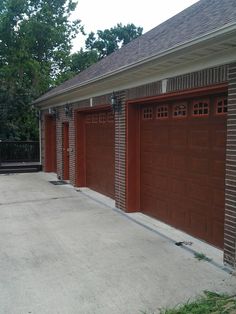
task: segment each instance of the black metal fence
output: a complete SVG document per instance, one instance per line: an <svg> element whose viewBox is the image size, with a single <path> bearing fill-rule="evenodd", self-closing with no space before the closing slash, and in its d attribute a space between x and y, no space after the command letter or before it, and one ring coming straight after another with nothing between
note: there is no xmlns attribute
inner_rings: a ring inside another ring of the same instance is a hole
<svg viewBox="0 0 236 314"><path fill-rule="evenodd" d="M4 141L0 142L0 163L7 162L39 162L40 159L39 154L40 156L39 142L31 141Z"/></svg>

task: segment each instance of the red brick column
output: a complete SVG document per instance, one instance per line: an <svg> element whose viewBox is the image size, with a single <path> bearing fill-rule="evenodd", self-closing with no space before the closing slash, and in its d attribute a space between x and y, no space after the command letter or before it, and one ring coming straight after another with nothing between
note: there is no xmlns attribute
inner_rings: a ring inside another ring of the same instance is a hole
<svg viewBox="0 0 236 314"><path fill-rule="evenodd" d="M116 207L125 210L126 208L126 117L125 96L125 92L119 92L117 96L121 104L121 108L120 112L115 112L115 195Z"/></svg>
<svg viewBox="0 0 236 314"><path fill-rule="evenodd" d="M58 108L57 106L56 111L57 109L56 127L56 143L57 161L57 174L58 178L62 179L63 177L63 168L62 149L62 126L61 121L63 113L63 112L62 108Z"/></svg>
<svg viewBox="0 0 236 314"><path fill-rule="evenodd" d="M236 63L229 66L228 78L229 82L228 93L228 108L227 131L227 137L226 160L226 171L225 204L225 220L224 243L224 261L229 264L235 268L236 266Z"/></svg>

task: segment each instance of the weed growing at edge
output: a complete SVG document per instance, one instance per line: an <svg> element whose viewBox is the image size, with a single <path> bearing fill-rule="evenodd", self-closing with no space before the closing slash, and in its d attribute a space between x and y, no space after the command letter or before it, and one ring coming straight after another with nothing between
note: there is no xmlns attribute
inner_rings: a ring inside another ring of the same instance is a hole
<svg viewBox="0 0 236 314"><path fill-rule="evenodd" d="M191 302L187 302L187 303L181 306L178 306L173 309L169 309L161 310L161 314L208 314L212 313L217 314L235 314L236 312L236 297L234 296L230 296L222 294L222 295L213 292L205 291L204 292L204 296L203 296L195 301Z"/></svg>
<svg viewBox="0 0 236 314"><path fill-rule="evenodd" d="M205 255L206 254L200 253L194 253L194 257L200 261L201 260L208 261L208 262L212 260Z"/></svg>

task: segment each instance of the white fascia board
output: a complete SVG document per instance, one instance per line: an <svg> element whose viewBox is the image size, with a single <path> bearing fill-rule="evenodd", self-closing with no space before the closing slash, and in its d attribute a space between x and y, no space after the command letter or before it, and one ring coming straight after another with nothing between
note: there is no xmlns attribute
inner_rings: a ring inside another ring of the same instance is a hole
<svg viewBox="0 0 236 314"><path fill-rule="evenodd" d="M66 94L58 95L54 98L45 100L42 104L42 108L56 107L65 105L68 101L72 103L75 103L79 101L100 96L107 94L112 93L113 90L118 91L132 88L163 80L193 72L217 66L228 64L236 61L236 49L232 49L229 53L221 54L212 58L212 56L205 58L201 58L201 62L198 60L194 62L190 62L173 67L167 71L160 73L159 71L157 74L148 76L147 78L141 78L138 80L134 80L127 84L115 84L115 80L114 83L115 87L107 86L106 85L101 89L99 86L97 89L91 85L91 87L85 95L78 96L74 97L70 94ZM110 82L106 84L110 86ZM78 89L78 95L80 92Z"/></svg>

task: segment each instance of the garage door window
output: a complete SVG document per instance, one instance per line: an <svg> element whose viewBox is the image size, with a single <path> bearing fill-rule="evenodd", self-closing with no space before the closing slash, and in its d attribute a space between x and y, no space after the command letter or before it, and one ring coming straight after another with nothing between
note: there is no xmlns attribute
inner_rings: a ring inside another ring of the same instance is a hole
<svg viewBox="0 0 236 314"><path fill-rule="evenodd" d="M149 120L153 118L153 108L151 107L145 107L144 109L143 107L142 114L142 119L145 120Z"/></svg>
<svg viewBox="0 0 236 314"><path fill-rule="evenodd" d="M227 114L227 98L225 97L219 97L221 98L217 98L216 101L215 110L216 108L216 114L219 115L223 115Z"/></svg>
<svg viewBox="0 0 236 314"><path fill-rule="evenodd" d="M176 118L183 118L187 117L187 104L185 103L179 103L181 104L177 104L173 106L173 117Z"/></svg>
<svg viewBox="0 0 236 314"><path fill-rule="evenodd" d="M207 100L197 100L193 102L193 116L198 117L204 116L208 116L209 114L209 101Z"/></svg>
<svg viewBox="0 0 236 314"><path fill-rule="evenodd" d="M96 114L92 114L92 123L98 123L98 114L94 113Z"/></svg>
<svg viewBox="0 0 236 314"><path fill-rule="evenodd" d="M99 116L99 123L106 123L107 118L106 113L100 113Z"/></svg>
<svg viewBox="0 0 236 314"><path fill-rule="evenodd" d="M168 106L166 105L158 105L156 111L156 118L159 119L164 119L168 118Z"/></svg>

